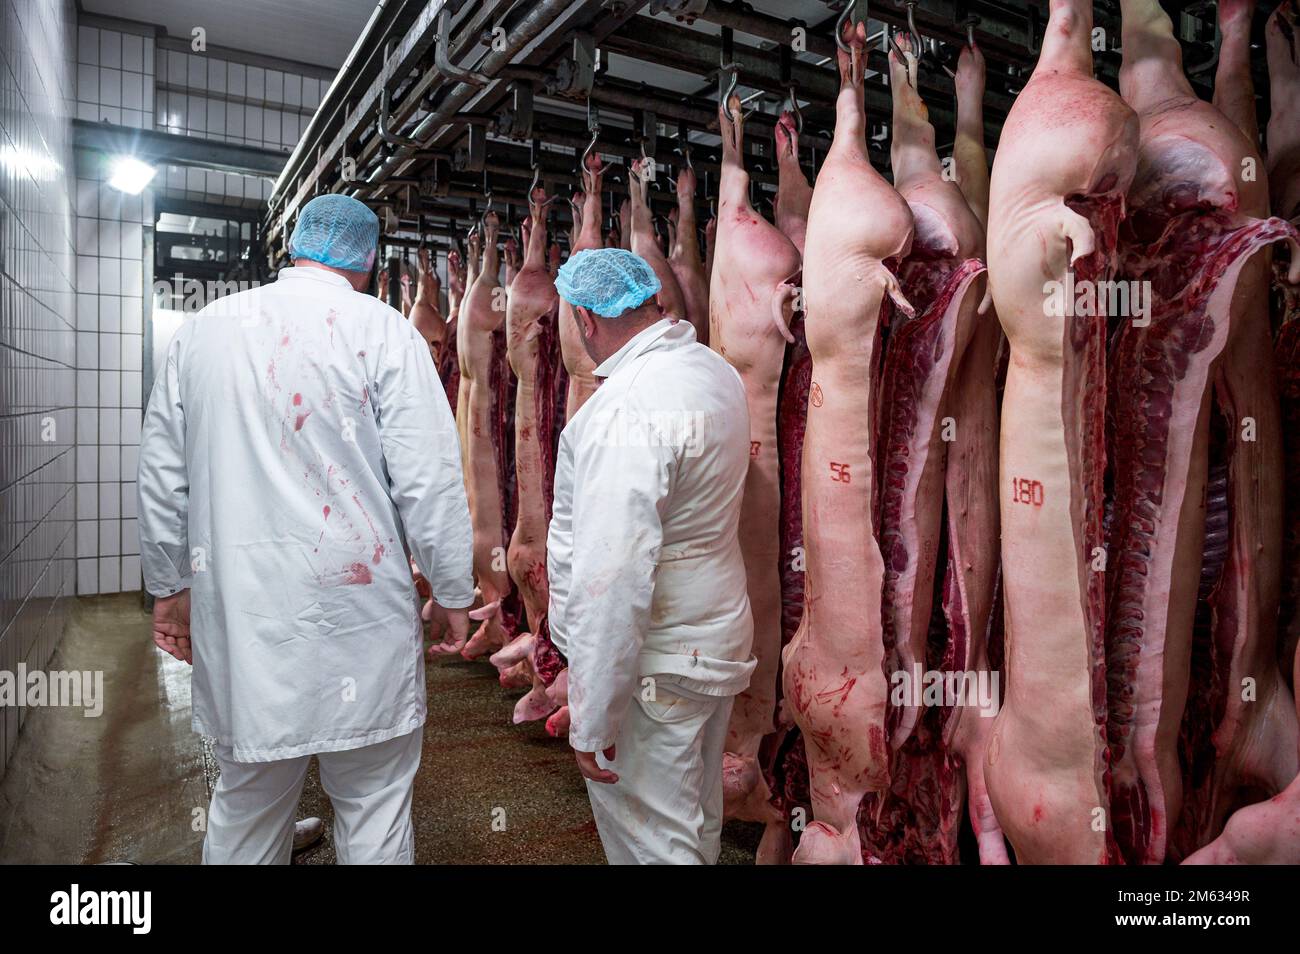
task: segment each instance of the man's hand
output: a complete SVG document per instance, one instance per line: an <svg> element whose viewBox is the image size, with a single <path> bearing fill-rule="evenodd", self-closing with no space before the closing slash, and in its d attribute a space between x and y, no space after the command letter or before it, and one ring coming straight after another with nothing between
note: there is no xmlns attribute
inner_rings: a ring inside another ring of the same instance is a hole
<svg viewBox="0 0 1300 954"><path fill-rule="evenodd" d="M431 600L434 609L431 615L436 627L434 633L445 636L441 642L429 647L429 656L459 654L466 644L469 636L469 608L451 609L442 607ZM426 605L426 612L430 609Z"/></svg>
<svg viewBox="0 0 1300 954"><path fill-rule="evenodd" d="M610 770L601 768L597 762L595 753L575 750L574 754L581 774L586 778L596 782L611 784L615 783L619 780L619 776ZM601 753L608 762L614 762L616 753L616 746L610 746Z"/></svg>
<svg viewBox="0 0 1300 954"><path fill-rule="evenodd" d="M168 597L155 598L152 621L152 630L153 638L158 648L179 660L192 665L192 656L190 634L190 590L186 589Z"/></svg>

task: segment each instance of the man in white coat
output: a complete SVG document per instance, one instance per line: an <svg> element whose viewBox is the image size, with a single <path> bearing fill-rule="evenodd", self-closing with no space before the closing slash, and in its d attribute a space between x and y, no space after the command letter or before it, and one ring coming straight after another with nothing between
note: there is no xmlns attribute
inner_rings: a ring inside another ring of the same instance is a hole
<svg viewBox="0 0 1300 954"><path fill-rule="evenodd" d="M204 863L288 863L296 811L311 755L319 759L322 784L334 805L336 854L341 863L412 863L413 841L410 808L426 710L421 624L408 551L426 577L459 642L468 634L466 608L473 602L471 532L455 425L424 341L400 314L365 290L376 254L379 221L361 202L329 194L310 201L301 212L289 246L295 267L283 269L274 283L217 300L181 325L156 376L142 433L138 481L142 570L147 590L156 597L153 634L160 648L192 664L193 726L213 739L221 773L208 810Z"/></svg>
<svg viewBox="0 0 1300 954"><path fill-rule="evenodd" d="M654 297L661 285L647 262L622 249L598 249L577 253L558 271L557 290L571 304L601 385L563 430L557 461L553 514L548 536L549 624L553 640L568 659L569 739L586 782L601 841L610 864L716 863L720 850L723 752L734 696L746 688L755 665L751 651L753 630L737 527L750 447L748 413L741 379L727 361L697 342L691 322L664 317Z"/></svg>

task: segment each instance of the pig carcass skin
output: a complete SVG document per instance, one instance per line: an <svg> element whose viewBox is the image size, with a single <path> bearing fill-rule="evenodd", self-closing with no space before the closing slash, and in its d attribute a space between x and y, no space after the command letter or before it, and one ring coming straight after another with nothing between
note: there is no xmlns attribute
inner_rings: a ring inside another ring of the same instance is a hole
<svg viewBox="0 0 1300 954"><path fill-rule="evenodd" d="M781 650L780 511L777 400L791 310L801 266L799 253L787 237L755 211L749 200L749 177L743 165L743 122L738 99L732 98L732 119L726 107L718 111L724 149L718 200L717 249L709 296L710 345L736 369L744 385L750 428L750 457L740 515L740 536L754 627L753 652L758 662L747 689L736 698L729 727L724 758L724 815L729 818L765 822L778 838L785 828L757 761L760 743L775 729L777 675Z"/></svg>
<svg viewBox="0 0 1300 954"><path fill-rule="evenodd" d="M546 565L546 538L550 519L554 464L555 339L557 334L558 296L547 258L545 212L548 202L540 187L530 195L530 218L524 223L525 257L508 291L506 319L508 357L518 381L514 432L517 491L517 518L508 550L507 567L523 601L529 629L506 647L507 651L521 641L528 641L525 657L528 663L531 688L516 704L512 718L516 724L547 716L553 710L535 657L549 642L545 624L549 599ZM491 660L500 667L496 656Z"/></svg>
<svg viewBox="0 0 1300 954"><path fill-rule="evenodd" d="M505 317L505 290L499 283L500 262L497 246L499 224L496 214L490 211L484 219L482 267L466 295L458 328L458 350L461 373L461 425L468 500L473 528L474 572L482 603L470 616L482 623L461 652L465 659L474 659L503 648L512 633L513 621L508 618L504 602L512 591L504 557L508 543L508 511L501 452L507 418L508 374L502 329Z"/></svg>
<svg viewBox="0 0 1300 954"><path fill-rule="evenodd" d="M633 250L634 213L632 207L633 203L630 196L620 203L619 212L614 225L617 236L618 246L626 250ZM632 181L634 174L629 167L629 193L636 187Z"/></svg>
<svg viewBox="0 0 1300 954"><path fill-rule="evenodd" d="M1105 730L1103 475L1104 471L1105 317L1054 314L1048 281L1109 279L1118 222L1134 171L1138 137L1137 115L1093 76L1090 42L1092 15L1088 0L1053 0L1038 64L1007 117L992 171L987 246L992 297L1011 349L1001 422L1000 501L1006 624L1006 692L987 750L985 778L993 808L1021 863L1099 863L1115 858L1108 815Z"/></svg>
<svg viewBox="0 0 1300 954"><path fill-rule="evenodd" d="M656 232L648 199L649 184L656 171L655 159L644 158L634 161L630 169L631 215L631 251L645 260L653 269L661 284L657 298L664 315L674 320L684 320L688 318L685 299L673 270L663 252L659 238Z"/></svg>
<svg viewBox="0 0 1300 954"><path fill-rule="evenodd" d="M696 177L693 168L687 163L679 169L676 185L677 208L670 219L670 246L668 262L682 295L686 318L695 327L697 339L701 344L709 345L709 278L700 254L695 203Z"/></svg>
<svg viewBox="0 0 1300 954"><path fill-rule="evenodd" d="M418 271L417 291L408 317L415 329L427 343L435 366L441 370L442 362L448 334L448 327L439 308L440 284L436 271L432 268L428 249L422 247L417 251Z"/></svg>
<svg viewBox="0 0 1300 954"><path fill-rule="evenodd" d="M463 470L468 476L468 459L467 455L468 441L467 427L469 406L468 399L470 380L462 374L463 359L460 355L460 325L466 323L468 315L468 299L476 284L483 264L483 237L480 229L474 227L468 235L466 243L467 257L465 286L458 317L457 346L457 369L458 375L456 413L456 420L461 448Z"/></svg>
<svg viewBox="0 0 1300 954"><path fill-rule="evenodd" d="M568 377L565 419L570 421L599 385L594 375L595 364L586 351L572 306L561 298L559 305L559 322L560 344L564 364ZM570 254L602 247L601 227L602 217L601 203L602 163L599 153L592 152L588 157L583 168L582 179L584 195L581 208L581 223L576 242L571 246Z"/></svg>
<svg viewBox="0 0 1300 954"><path fill-rule="evenodd" d="M774 129L778 168L778 187L774 204L774 217L776 226L791 241L802 257L805 247L808 216L812 198L812 189L807 180L800 164L798 148L798 130L792 113L786 110L781 115Z"/></svg>
<svg viewBox="0 0 1300 954"><path fill-rule="evenodd" d="M466 270L459 251L453 248L447 255L447 269L448 279L446 337L439 360L439 377L443 384L453 416L457 414L457 407L460 377L457 343L457 332L460 309L466 286Z"/></svg>
<svg viewBox="0 0 1300 954"><path fill-rule="evenodd" d="M1185 77L1171 22L1155 0L1125 0L1121 94L1141 119L1138 167L1128 196L1129 218L1120 233L1120 278L1151 290L1145 309L1117 317L1111 346L1108 400L1113 492L1107 583L1108 738L1110 747L1112 826L1120 851L1127 862L1158 864L1165 859L1170 827L1182 809L1182 774L1177 744L1189 691L1193 627L1204 542L1212 384L1230 336L1232 295L1252 255L1282 234L1282 224L1249 217L1247 210L1260 207L1264 186L1241 181L1239 171L1255 151L1248 137L1214 105L1200 101Z"/></svg>
<svg viewBox="0 0 1300 954"><path fill-rule="evenodd" d="M1300 865L1300 777L1296 777L1285 790L1272 798L1240 809L1229 818L1221 835L1208 845L1196 851L1184 860L1183 864L1206 865Z"/></svg>
<svg viewBox="0 0 1300 954"><path fill-rule="evenodd" d="M715 215L706 223L705 230L706 254L705 265L705 270L706 276L709 276L711 282L713 259L716 242L716 234L717 220Z"/></svg>
<svg viewBox="0 0 1300 954"><path fill-rule="evenodd" d="M800 728L807 755L815 819L803 832L794 862L862 864L856 814L865 793L889 786L889 753L885 727L888 687L883 669L884 651L880 620L883 565L874 527L876 388L878 378L880 322L887 298L911 312L887 263L906 254L912 239L912 215L905 201L872 166L867 154L863 75L866 63L864 24L847 37L852 53L838 52L841 86L837 101L834 140L815 185L808 223L804 272L805 328L813 369L803 454L803 527L806 551L806 609L800 628L783 652L783 689L789 713Z"/></svg>
<svg viewBox="0 0 1300 954"><path fill-rule="evenodd" d="M400 276L399 280L400 288L400 310L403 315L409 318L414 302L409 264L402 262L399 266Z"/></svg>

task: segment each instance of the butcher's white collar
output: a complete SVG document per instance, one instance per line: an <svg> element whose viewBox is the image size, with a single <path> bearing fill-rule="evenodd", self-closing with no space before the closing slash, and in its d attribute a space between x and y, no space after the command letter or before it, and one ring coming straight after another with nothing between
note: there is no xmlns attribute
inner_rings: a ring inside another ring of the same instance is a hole
<svg viewBox="0 0 1300 954"><path fill-rule="evenodd" d="M286 278L295 280L299 279L316 280L346 288L351 290L352 286L348 279L334 272L321 268L288 266L280 270L277 276L277 281Z"/></svg>
<svg viewBox="0 0 1300 954"><path fill-rule="evenodd" d="M693 342L695 338L694 326L688 321L663 318L635 335L624 344L620 349L594 369L593 373L596 377L607 378L616 372L619 368L662 342L672 347L676 347Z"/></svg>

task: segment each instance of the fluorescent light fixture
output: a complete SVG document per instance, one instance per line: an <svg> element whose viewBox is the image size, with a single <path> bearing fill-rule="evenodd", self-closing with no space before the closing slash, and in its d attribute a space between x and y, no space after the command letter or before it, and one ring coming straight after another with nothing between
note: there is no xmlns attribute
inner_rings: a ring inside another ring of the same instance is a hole
<svg viewBox="0 0 1300 954"><path fill-rule="evenodd" d="M110 176L108 183L111 187L128 194L139 194L149 183L157 172L156 168L132 156L119 156L112 161Z"/></svg>

